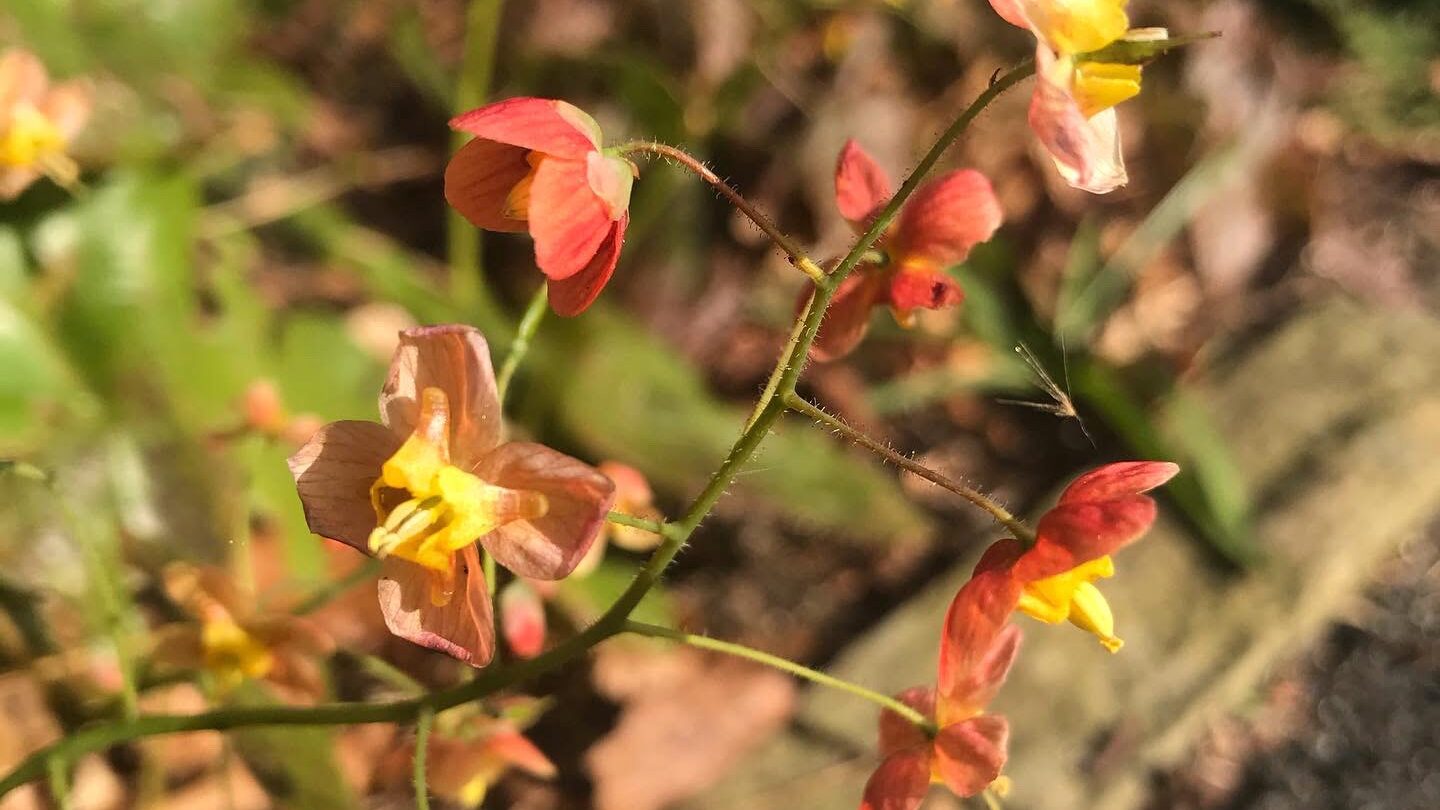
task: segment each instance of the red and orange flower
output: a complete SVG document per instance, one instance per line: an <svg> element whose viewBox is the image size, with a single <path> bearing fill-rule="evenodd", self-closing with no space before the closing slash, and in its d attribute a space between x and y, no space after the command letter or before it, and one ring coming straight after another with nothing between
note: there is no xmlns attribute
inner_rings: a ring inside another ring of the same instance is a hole
<svg viewBox="0 0 1440 810"><path fill-rule="evenodd" d="M921 186L901 210L894 223L876 244L879 259L863 263L841 284L832 301L811 351L816 359L834 359L849 353L863 339L873 307L888 306L902 326L913 322L915 309L940 309L960 304L964 292L946 270L965 259L974 246L990 239L1003 220L1003 213L989 180L978 171L966 169L949 172ZM853 140L846 143L838 160L835 180L837 204L841 213L859 231L864 231L893 195L892 184L883 169Z"/></svg>
<svg viewBox="0 0 1440 810"><path fill-rule="evenodd" d="M631 188L638 169L627 159L603 147L600 127L587 113L564 101L521 96L484 106L451 119L450 127L477 136L453 156L444 175L447 201L479 229L504 232L528 232L534 240L536 264L546 277L551 308L562 316L578 315L591 305L615 271L628 223Z"/></svg>
<svg viewBox="0 0 1440 810"><path fill-rule="evenodd" d="M310 530L385 560L378 593L387 626L394 634L480 667L491 660L496 642L491 602L480 565L479 546L519 577L552 581L570 574L599 534L614 496L614 486L604 475L578 460L536 443L506 442L487 343L475 328L452 325L404 330L379 400L381 423L342 420L325 426L289 459Z"/></svg>

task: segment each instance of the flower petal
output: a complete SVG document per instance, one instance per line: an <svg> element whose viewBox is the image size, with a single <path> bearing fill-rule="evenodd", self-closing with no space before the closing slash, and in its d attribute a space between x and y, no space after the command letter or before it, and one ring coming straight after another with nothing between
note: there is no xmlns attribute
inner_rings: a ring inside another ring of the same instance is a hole
<svg viewBox="0 0 1440 810"><path fill-rule="evenodd" d="M1030 23L1024 11L1024 4L1019 0L990 0L991 6L1000 17L1013 25L1026 29L1030 28Z"/></svg>
<svg viewBox="0 0 1440 810"><path fill-rule="evenodd" d="M596 251L589 264L579 272L565 279L547 281L549 301L552 310L562 317L573 317L585 311L596 299L608 282L617 266L629 220L628 213L611 226L609 234Z"/></svg>
<svg viewBox="0 0 1440 810"><path fill-rule="evenodd" d="M1073 187L1099 194L1107 193L1126 184L1129 180L1124 165L1116 114L1114 108L1103 110L1087 120L1070 88L1072 67L1068 60L1058 61L1043 44L1037 51L1037 81L1029 113L1030 125L1041 143L1051 155L1061 176Z"/></svg>
<svg viewBox="0 0 1440 810"><path fill-rule="evenodd" d="M501 630L508 646L517 657L527 659L535 657L543 650L546 636L546 619L543 605L535 591L522 579L515 579L504 588L500 595Z"/></svg>
<svg viewBox="0 0 1440 810"><path fill-rule="evenodd" d="M1003 210L988 178L978 171L966 169L951 172L922 186L902 209L893 243L895 252L903 257L922 257L941 269L963 261L974 246L989 239L1003 222Z"/></svg>
<svg viewBox="0 0 1440 810"><path fill-rule="evenodd" d="M378 523L370 496L370 486L380 477L382 465L402 444L401 438L383 426L372 422L349 420L331 423L323 427L288 459L309 529L315 534L341 542L368 553L368 536Z"/></svg>
<svg viewBox="0 0 1440 810"><path fill-rule="evenodd" d="M544 778L554 777L558 771L553 762L523 734L512 730L500 730L485 739L484 744L487 751L498 760L526 772L533 776Z"/></svg>
<svg viewBox="0 0 1440 810"><path fill-rule="evenodd" d="M1004 717L993 715L981 715L962 722L943 727L934 740L935 769L947 787L960 797L970 797L979 794L999 776L1007 757L1008 724Z"/></svg>
<svg viewBox="0 0 1440 810"><path fill-rule="evenodd" d="M882 299L886 293L885 280L879 272L870 272L867 267L858 267L838 288L825 315L809 353L812 359L823 362L840 358L851 352L862 340L868 328L871 311ZM797 310L803 306L810 293L808 287L802 294L797 305Z"/></svg>
<svg viewBox="0 0 1440 810"><path fill-rule="evenodd" d="M607 214L612 221L616 221L627 214L636 170L635 165L626 159L616 156L593 152L586 156L587 172L587 181L591 189L605 206Z"/></svg>
<svg viewBox="0 0 1440 810"><path fill-rule="evenodd" d="M533 520L518 520L506 524L480 539L480 543L495 556L495 560L519 576L543 580L562 579L574 569L599 534L614 497L614 483L589 465L539 444L515 442L503 445L482 459L473 472L488 482L512 489L533 491L544 495L548 502L548 510L544 516Z"/></svg>
<svg viewBox="0 0 1440 810"><path fill-rule="evenodd" d="M872 774L865 787L860 810L914 810L919 807L928 791L930 778L930 763L927 749L908 749L885 758Z"/></svg>
<svg viewBox="0 0 1440 810"><path fill-rule="evenodd" d="M477 137L459 149L447 164L444 180L445 199L472 224L486 230L504 232L526 232L529 224L524 219L515 219L506 215L508 197L513 189L530 173L531 167L526 158L529 153L524 148Z"/></svg>
<svg viewBox="0 0 1440 810"><path fill-rule="evenodd" d="M614 232L613 222L606 204L590 185L587 161L547 157L536 166L529 199L529 230L534 240L537 267L550 279L566 279L590 266L606 237Z"/></svg>
<svg viewBox="0 0 1440 810"><path fill-rule="evenodd" d="M890 305L897 311L897 318L904 322L907 315L916 308L937 310L959 305L964 299L963 289L945 270L928 263L902 263L892 278L887 290Z"/></svg>
<svg viewBox="0 0 1440 810"><path fill-rule="evenodd" d="M1162 485L1179 473L1180 467L1172 462L1132 461L1107 464L1081 475L1065 489L1058 501L1063 504L1105 500L1122 496L1143 493Z"/></svg>
<svg viewBox="0 0 1440 810"><path fill-rule="evenodd" d="M460 324L407 329L400 333L400 343L392 359L388 377L378 400L382 420L397 436L410 436L419 416L419 395L427 388L436 387L445 393L449 404L451 462L462 469L467 468L499 443L502 429L499 404L488 345L480 331Z"/></svg>
<svg viewBox="0 0 1440 810"><path fill-rule="evenodd" d="M11 48L0 55L0 124L7 123L13 107L22 101L38 105L43 97L49 81L47 72L43 64L32 52L18 48Z"/></svg>
<svg viewBox="0 0 1440 810"><path fill-rule="evenodd" d="M1023 584L1012 575L1012 565L1025 551L1018 541L1006 538L992 545L985 553L971 578L958 591L948 610L943 627L937 684L940 695L959 696L973 688L977 680L975 673L985 670L1002 631L1021 596Z"/></svg>
<svg viewBox="0 0 1440 810"><path fill-rule="evenodd" d="M461 552L457 572L463 583L445 606L436 606L431 599L431 576L424 568L393 556L385 559L378 587L381 610L390 632L413 643L445 654L476 667L484 666L492 659L495 645L491 602L476 547L472 546Z"/></svg>
<svg viewBox="0 0 1440 810"><path fill-rule="evenodd" d="M865 223L893 194L891 182L886 173L856 141L852 139L846 142L837 161L835 181L837 207L844 218L856 224Z"/></svg>
<svg viewBox="0 0 1440 810"><path fill-rule="evenodd" d="M950 679L949 691L940 695L935 716L941 726L974 716L982 711L994 698L1003 684L1018 653L1022 636L1020 628L1013 624L1007 624L997 634L987 649L976 655L967 670L962 673L954 673Z"/></svg>
<svg viewBox="0 0 1440 810"><path fill-rule="evenodd" d="M927 746L929 741L927 735L909 720L885 708L881 711L879 719L879 736L878 749L882 757L907 749ZM927 718L934 718L936 703L936 689L932 686L916 686L897 694L895 699L919 712Z"/></svg>
<svg viewBox="0 0 1440 810"><path fill-rule="evenodd" d="M1059 505L1045 514L1037 523L1037 543L1019 559L1014 568L1014 576L1023 582L1049 578L1114 552L1143 535L1153 523L1157 510L1154 500L1146 495L1133 495L1099 502L1084 502Z"/></svg>
<svg viewBox="0 0 1440 810"><path fill-rule="evenodd" d="M567 102L531 97L518 97L486 105L455 117L448 124L453 128L490 140L561 157L578 158L599 148L600 142L599 128L590 116Z"/></svg>

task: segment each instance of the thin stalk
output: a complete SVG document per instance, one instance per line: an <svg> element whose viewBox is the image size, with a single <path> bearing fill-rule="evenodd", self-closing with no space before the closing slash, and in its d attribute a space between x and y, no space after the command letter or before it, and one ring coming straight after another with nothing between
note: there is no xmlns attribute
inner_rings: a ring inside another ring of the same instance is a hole
<svg viewBox="0 0 1440 810"><path fill-rule="evenodd" d="M1035 536L1033 530L994 500L978 490L949 478L903 454L896 451L796 395L787 393L785 400L786 407L835 431L848 440L876 454L899 467L958 495L989 514L993 519L1004 526L1023 542L1033 545Z"/></svg>
<svg viewBox="0 0 1440 810"><path fill-rule="evenodd" d="M480 254L480 232L457 211L450 209L447 221L447 252L450 268L450 293L457 307L491 329L505 322L502 310L484 283ZM458 113L480 106L488 96L492 78L503 0L473 0L467 8L465 46L454 102L454 111ZM452 139L452 148L457 150L470 138L465 133L456 133Z"/></svg>
<svg viewBox="0 0 1440 810"><path fill-rule="evenodd" d="M625 627L627 632L648 637L667 639L693 647L714 651L759 663L827 687L843 691L874 703L897 714L931 734L936 732L934 721L894 698L834 676L804 666L782 657L737 644L655 625L627 620Z"/></svg>
<svg viewBox="0 0 1440 810"><path fill-rule="evenodd" d="M636 141L621 146L618 151L624 154L646 153L673 160L713 187L773 241L775 245L788 255L792 264L818 283L823 279L824 273L808 256L803 249L781 230L773 221L699 160L680 149L653 141Z"/></svg>
<svg viewBox="0 0 1440 810"><path fill-rule="evenodd" d="M435 713L433 709L426 708L421 711L417 720L413 781L417 810L429 810L429 795L426 769L427 751Z"/></svg>
<svg viewBox="0 0 1440 810"><path fill-rule="evenodd" d="M46 760L46 769L51 797L56 807L60 810L71 810L70 783L68 769L68 763L65 758L58 756L52 756Z"/></svg>
<svg viewBox="0 0 1440 810"><path fill-rule="evenodd" d="M548 286L543 283L532 297L523 315L505 360L497 376L498 397L503 406L509 385L517 369L528 353L532 341L547 310L548 298Z"/></svg>
<svg viewBox="0 0 1440 810"><path fill-rule="evenodd" d="M608 522L639 529L663 536L665 529L663 523L636 517L619 511L610 511L605 518Z"/></svg>

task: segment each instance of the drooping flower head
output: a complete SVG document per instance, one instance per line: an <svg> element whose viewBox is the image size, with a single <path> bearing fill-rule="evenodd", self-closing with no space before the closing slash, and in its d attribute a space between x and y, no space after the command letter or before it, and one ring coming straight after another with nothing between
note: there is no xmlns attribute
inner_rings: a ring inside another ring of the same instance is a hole
<svg viewBox="0 0 1440 810"><path fill-rule="evenodd" d="M429 742L426 773L427 787L431 793L467 809L479 808L493 785L508 771L516 769L538 778L553 778L558 770L551 760L523 734L524 728L544 710L544 703L531 699L519 699L504 707L498 718L467 705L438 716ZM408 784L412 779L415 745L413 741L397 748L380 765L380 781L394 785Z"/></svg>
<svg viewBox="0 0 1440 810"><path fill-rule="evenodd" d="M958 305L965 295L957 282L947 273L948 268L964 260L974 246L991 238L1004 217L989 180L975 169L951 171L924 184L909 198L896 219L874 247L884 258L860 264L837 290L811 352L818 359L834 359L850 352L864 336L872 308L886 305L903 326L913 322L915 309L939 309ZM885 171L853 140L847 142L838 159L835 179L837 204L841 213L859 231L865 231L894 193Z"/></svg>
<svg viewBox="0 0 1440 810"><path fill-rule="evenodd" d="M597 537L613 498L613 484L593 467L539 444L503 441L500 409L487 343L475 328L450 325L404 330L379 401L382 422L340 421L322 427L289 461L310 530L385 560L378 593L387 625L394 634L480 667L490 660L495 646L492 610L479 559L479 545L518 576L542 580L560 579L570 573Z"/></svg>
<svg viewBox="0 0 1440 810"><path fill-rule="evenodd" d="M48 176L61 185L70 186L78 179L79 169L67 153L68 147L83 127L91 111L91 91L87 82L77 80L51 86L45 66L32 54L19 48L0 53L0 200L13 199L41 176Z"/></svg>
<svg viewBox="0 0 1440 810"><path fill-rule="evenodd" d="M1128 0L991 0L992 7L1008 22L1031 31L1037 39L1036 67L1037 81L1029 113L1031 127L1049 153L1062 177L1072 186L1095 193L1108 193L1129 181L1122 155L1115 105L1140 93L1141 69L1140 65L1097 62L1082 57L1125 38L1164 38L1163 29L1130 30L1125 8Z"/></svg>
<svg viewBox="0 0 1440 810"><path fill-rule="evenodd" d="M536 264L548 280L550 305L559 315L572 316L584 311L597 297L616 267L629 219L628 208L636 167L627 158L603 149L600 127L588 114L567 102L527 96L493 103L460 115L449 121L452 128L477 136L454 155L445 173L445 195L450 204L480 229L505 232L528 232L534 240Z"/></svg>

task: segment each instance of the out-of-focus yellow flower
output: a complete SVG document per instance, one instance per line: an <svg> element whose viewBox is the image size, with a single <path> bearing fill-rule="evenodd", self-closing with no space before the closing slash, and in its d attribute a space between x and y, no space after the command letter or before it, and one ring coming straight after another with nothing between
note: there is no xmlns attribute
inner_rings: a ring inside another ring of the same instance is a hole
<svg viewBox="0 0 1440 810"><path fill-rule="evenodd" d="M70 144L89 118L92 102L89 82L78 80L52 86L45 68L33 54L21 49L11 49L0 55L0 199L13 199L41 176L47 176L61 186L72 187L78 179L79 167L67 152Z"/></svg>

